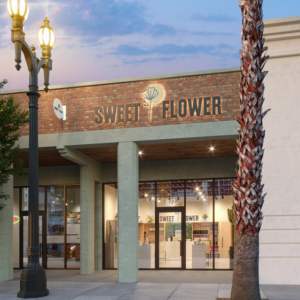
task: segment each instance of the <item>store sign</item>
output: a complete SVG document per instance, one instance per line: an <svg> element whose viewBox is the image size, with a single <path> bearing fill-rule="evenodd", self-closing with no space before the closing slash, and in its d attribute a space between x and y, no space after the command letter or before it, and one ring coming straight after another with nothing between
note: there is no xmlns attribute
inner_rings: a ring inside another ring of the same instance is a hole
<svg viewBox="0 0 300 300"><path fill-rule="evenodd" d="M205 116L213 116L222 114L222 104L221 97L217 96L200 98L185 98L178 101L172 100L164 100L166 93L162 85L158 84L150 84L145 91L141 91L142 104L141 101L133 103L125 104L102 106L97 106L95 109L95 122L98 124L109 123L132 122L139 122L140 118L140 114L142 107L146 107L149 111L148 116L148 122L151 123L153 117L152 115L153 107L160 105L162 110L162 118L166 119L189 118Z"/></svg>
<svg viewBox="0 0 300 300"><path fill-rule="evenodd" d="M20 222L20 217L15 215L13 217L13 224L16 224Z"/></svg>
<svg viewBox="0 0 300 300"><path fill-rule="evenodd" d="M53 102L53 106L54 112L57 118L61 120L66 120L66 106L63 106L60 100L56 98Z"/></svg>
<svg viewBox="0 0 300 300"><path fill-rule="evenodd" d="M173 222L174 220L174 216L160 216L160 222Z"/></svg>
<svg viewBox="0 0 300 300"><path fill-rule="evenodd" d="M186 216L186 221L199 221L199 216L197 215L194 215L190 216Z"/></svg>
<svg viewBox="0 0 300 300"><path fill-rule="evenodd" d="M176 203L175 199L167 199L166 202L167 207L168 206L172 206L176 205Z"/></svg>

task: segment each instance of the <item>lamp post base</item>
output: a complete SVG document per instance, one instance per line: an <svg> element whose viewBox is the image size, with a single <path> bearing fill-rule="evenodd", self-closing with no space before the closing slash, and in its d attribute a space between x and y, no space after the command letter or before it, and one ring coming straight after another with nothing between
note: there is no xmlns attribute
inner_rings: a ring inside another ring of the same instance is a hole
<svg viewBox="0 0 300 300"><path fill-rule="evenodd" d="M17 295L17 297L22 298L32 298L43 297L49 295L49 291L47 288L47 282L45 270L40 266L38 264L37 268L32 269L28 269L26 268L21 272L20 285L20 290Z"/></svg>

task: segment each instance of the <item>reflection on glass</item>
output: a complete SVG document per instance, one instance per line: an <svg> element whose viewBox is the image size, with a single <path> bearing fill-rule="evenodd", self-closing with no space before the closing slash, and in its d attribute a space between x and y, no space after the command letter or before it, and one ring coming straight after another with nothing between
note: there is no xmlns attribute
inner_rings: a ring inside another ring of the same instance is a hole
<svg viewBox="0 0 300 300"><path fill-rule="evenodd" d="M18 222L20 216L19 215L19 188L14 188L13 195L13 215L15 219L14 218L13 227L13 267L15 268L19 268L20 266L20 261L19 257L20 247L19 239L20 235L20 222Z"/></svg>
<svg viewBox="0 0 300 300"><path fill-rule="evenodd" d="M233 191L232 187L233 181L232 179L225 179L221 180L215 180L215 220L218 225L216 231L217 241L218 239L217 251L215 255L215 269L226 269L233 268L233 256L234 234L234 218L231 214L232 206L233 208L234 198Z"/></svg>
<svg viewBox="0 0 300 300"><path fill-rule="evenodd" d="M118 227L117 225L118 213L117 209L118 205L118 193L117 184L106 184L104 189L105 197L105 203L104 207L105 211L104 230L104 240L105 260L104 264L106 269L117 268L118 262Z"/></svg>
<svg viewBox="0 0 300 300"><path fill-rule="evenodd" d="M158 182L157 185L157 207L173 207L184 206L184 181L167 181L165 182Z"/></svg>
<svg viewBox="0 0 300 300"><path fill-rule="evenodd" d="M29 201L29 189L27 186L26 188L22 188L22 211L28 211ZM39 195L38 193L39 201L39 210L44 210L45 208L45 188L43 187L39 187Z"/></svg>
<svg viewBox="0 0 300 300"><path fill-rule="evenodd" d="M155 205L155 182L148 182L146 183L139 183L139 203L138 207L139 225L139 260L138 264L139 268L148 269L155 268Z"/></svg>
<svg viewBox="0 0 300 300"><path fill-rule="evenodd" d="M213 268L213 180L192 180L186 182L186 269L209 269Z"/></svg>
<svg viewBox="0 0 300 300"><path fill-rule="evenodd" d="M181 268L181 260L182 252L181 243L182 239L181 232L182 227L181 220L181 212L167 212L165 213L159 213L159 223L160 227L159 242L159 268Z"/></svg>
<svg viewBox="0 0 300 300"><path fill-rule="evenodd" d="M65 232L64 223L65 208L64 191L64 187L48 187L47 190L47 268L64 268L64 253L65 249L64 238L64 230Z"/></svg>
<svg viewBox="0 0 300 300"><path fill-rule="evenodd" d="M25 268L28 263L28 252L27 250L29 245L28 244L28 227L29 225L28 216L23 216L23 265ZM42 250L43 246L42 239L42 216L39 216L39 247L40 251L39 256L39 261L42 266Z"/></svg>
<svg viewBox="0 0 300 300"><path fill-rule="evenodd" d="M80 188L77 186L68 186L66 189L66 207L67 213L66 217L67 235L66 247L67 255L67 268L80 268Z"/></svg>

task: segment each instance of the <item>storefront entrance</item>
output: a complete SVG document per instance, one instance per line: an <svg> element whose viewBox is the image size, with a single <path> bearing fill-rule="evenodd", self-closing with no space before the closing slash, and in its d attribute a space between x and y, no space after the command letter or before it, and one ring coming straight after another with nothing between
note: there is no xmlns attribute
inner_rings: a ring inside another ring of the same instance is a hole
<svg viewBox="0 0 300 300"><path fill-rule="evenodd" d="M190 180L139 182L138 205L138 263L139 269L187 269L210 270L228 270L233 268L234 222L232 215L234 196L232 187L233 179L198 179ZM104 196L103 205L104 209L103 226L104 243L103 248L103 265L105 269L116 269L118 265L118 187L116 183L104 184Z"/></svg>
<svg viewBox="0 0 300 300"><path fill-rule="evenodd" d="M186 256L185 254L186 244L185 231L186 233L185 224L185 209L180 207L176 208L156 208L155 225L155 269L185 269Z"/></svg>

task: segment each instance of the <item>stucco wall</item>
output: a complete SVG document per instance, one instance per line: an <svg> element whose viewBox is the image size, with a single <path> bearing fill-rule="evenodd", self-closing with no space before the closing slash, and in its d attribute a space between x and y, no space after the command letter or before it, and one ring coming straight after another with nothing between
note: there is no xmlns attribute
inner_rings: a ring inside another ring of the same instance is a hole
<svg viewBox="0 0 300 300"><path fill-rule="evenodd" d="M300 17L267 21L265 30L266 36L266 43L269 48L269 54L271 58L266 65L266 70L269 71L265 81L266 88L264 109L271 108L264 120L264 126L266 131L264 163L263 168L263 181L267 194L263 210L265 216L260 236L260 283L265 284L300 284L300 196L298 187L300 175L300 135L299 131L300 91L299 79L300 75Z"/></svg>
<svg viewBox="0 0 300 300"><path fill-rule="evenodd" d="M235 157L220 157L216 158L211 158L176 160L139 162L139 181L164 180L193 179L224 178L235 177L235 166L237 158ZM80 166L54 166L52 167L43 167L39 168L39 185L45 185L74 184L80 184ZM113 182L117 182L117 163L107 164L102 164L102 183ZM20 177L15 175L14 180L14 186L28 186L28 180L27 176Z"/></svg>

